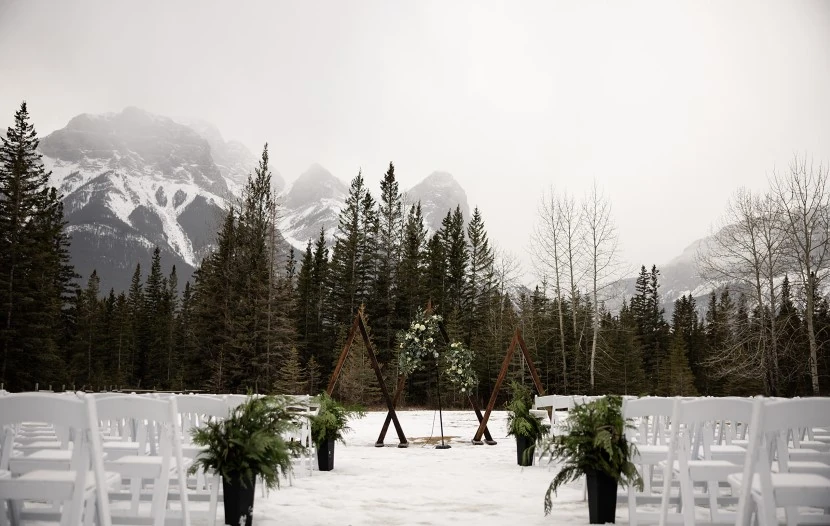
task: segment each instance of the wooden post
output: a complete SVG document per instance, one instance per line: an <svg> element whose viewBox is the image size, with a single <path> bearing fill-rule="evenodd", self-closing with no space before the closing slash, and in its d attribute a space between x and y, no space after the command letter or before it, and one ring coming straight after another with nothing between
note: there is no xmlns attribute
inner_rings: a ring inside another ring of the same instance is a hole
<svg viewBox="0 0 830 526"><path fill-rule="evenodd" d="M481 438L485 431L487 422L495 404L499 391L504 379L511 360L515 351L515 346L519 346L531 372L532 377L539 396L545 394L539 377L521 334L521 330L517 327L506 354L483 417L480 421L479 427L473 439L473 444L481 444Z"/></svg>
<svg viewBox="0 0 830 526"><path fill-rule="evenodd" d="M403 448L408 447L408 442L403 432L395 411L395 405L390 397L373 347L369 338L365 320L363 316L363 306L361 306L354 320L345 344L338 361L327 388L327 393L331 395L341 372L343 365L351 347L357 330L359 330L370 359L370 362L378 380L383 397L388 409L387 418L393 422L399 439L399 447Z"/></svg>

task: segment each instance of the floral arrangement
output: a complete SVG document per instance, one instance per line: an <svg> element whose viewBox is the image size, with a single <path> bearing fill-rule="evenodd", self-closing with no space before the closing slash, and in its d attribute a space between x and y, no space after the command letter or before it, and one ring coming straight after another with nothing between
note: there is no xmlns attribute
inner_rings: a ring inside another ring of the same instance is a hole
<svg viewBox="0 0 830 526"><path fill-rule="evenodd" d="M461 342L453 342L443 354L439 352L438 345L441 340L439 323L443 320L439 315L427 315L419 310L409 329L399 334L399 369L401 374L410 375L422 367L423 360L431 355L437 360L444 377L456 390L462 393L470 393L478 383L477 378L473 369L474 353L469 349L465 348Z"/></svg>
<svg viewBox="0 0 830 526"><path fill-rule="evenodd" d="M424 312L419 310L407 331L399 334L400 343L399 364L400 373L408 376L421 367L423 359L432 354L437 359L439 355L436 346L440 337L439 323L443 319L438 315L426 316Z"/></svg>
<svg viewBox="0 0 830 526"><path fill-rule="evenodd" d="M453 342L444 354L443 359L443 369L444 377L459 391L466 394L471 392L478 382L477 378L473 369L473 363L474 353L469 349L465 348L461 342Z"/></svg>

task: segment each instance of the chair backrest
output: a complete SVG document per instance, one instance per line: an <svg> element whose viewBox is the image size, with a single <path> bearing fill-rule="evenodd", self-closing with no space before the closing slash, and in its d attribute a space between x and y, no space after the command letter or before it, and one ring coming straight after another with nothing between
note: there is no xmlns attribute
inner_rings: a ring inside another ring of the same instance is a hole
<svg viewBox="0 0 830 526"><path fill-rule="evenodd" d="M72 442L72 452L68 469L75 474L74 489L70 506L64 509L62 522L71 524L80 523L83 507L84 493L89 484L90 467L94 476L94 480L104 481L103 452L97 427L97 416L95 400L76 397L35 392L31 393L8 394L0 397L0 428L3 432L2 450L0 450L0 470L7 470L14 446L14 431L21 423L34 422L51 424L65 429ZM96 487L100 519L105 526L109 526L111 522L108 497L106 487L99 483Z"/></svg>
<svg viewBox="0 0 830 526"><path fill-rule="evenodd" d="M728 426L733 428L738 425L750 426L752 419L753 403L750 399L738 398L714 398L710 397L688 400L677 399L672 418L673 425L672 436L681 440L680 446L687 460L698 458L711 459L711 447L720 428Z"/></svg>
<svg viewBox="0 0 830 526"><path fill-rule="evenodd" d="M661 397L645 397L633 399L623 399L622 412L623 417L627 419L635 419L636 430L629 429L625 430L629 440L635 439L640 444L662 444L666 441L665 434L668 420L672 415L674 410L675 398Z"/></svg>
<svg viewBox="0 0 830 526"><path fill-rule="evenodd" d="M744 465L741 492L739 499L737 524L748 524L751 517L751 502L754 483L749 483L757 474L761 496L758 513L764 516L768 524L773 524L777 521L771 473L771 464L777 456L779 472L788 472L789 450L790 441L798 430L807 428L824 427L830 425L830 398L780 399L766 399L758 398L754 400L752 427ZM799 445L796 438L794 446Z"/></svg>
<svg viewBox="0 0 830 526"><path fill-rule="evenodd" d="M229 411L227 403L220 398L201 395L176 395L176 401L177 409L180 420L180 426L183 436L185 442L189 442L192 429L200 427L212 419L222 419L227 418Z"/></svg>

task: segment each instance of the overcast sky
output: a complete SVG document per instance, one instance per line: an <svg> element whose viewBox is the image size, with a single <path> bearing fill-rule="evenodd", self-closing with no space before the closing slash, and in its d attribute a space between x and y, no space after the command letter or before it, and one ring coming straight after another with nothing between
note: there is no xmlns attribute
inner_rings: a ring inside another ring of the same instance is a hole
<svg viewBox="0 0 830 526"><path fill-rule="evenodd" d="M467 191L471 206L480 206L491 239L525 261L541 192L553 187L581 196L594 177L612 202L623 258L634 266L666 263L696 239L706 235L736 187L765 188L767 176L799 152L830 163L830 1L667 2L330 0L221 2L197 1L78 1L0 0L0 123L8 124L21 100L26 99L40 135L64 126L74 114L119 111L129 104L168 116L199 116L216 124L226 138L241 140L257 154L267 140L275 169L291 181L315 161L348 182L361 166L375 194L388 161L394 161L402 188L409 188L436 169L451 172Z"/></svg>

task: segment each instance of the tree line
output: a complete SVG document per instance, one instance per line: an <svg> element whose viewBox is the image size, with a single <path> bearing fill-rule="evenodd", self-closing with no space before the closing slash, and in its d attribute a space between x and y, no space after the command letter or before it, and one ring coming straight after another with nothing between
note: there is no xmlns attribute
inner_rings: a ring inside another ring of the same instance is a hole
<svg viewBox="0 0 830 526"><path fill-rule="evenodd" d="M50 188L37 151L37 138L23 103L0 150L0 288L2 296L2 381L9 390L59 387L316 393L325 388L357 310L363 308L387 386L393 387L397 377L397 335L427 303L443 318L450 336L476 351L477 398L488 399L514 330L520 326L548 392L646 394L811 394L827 387L830 312L818 286L824 269L814 271L812 307L806 307L801 278L794 285L785 271L773 278L774 304L759 302L735 279L723 279L702 310L690 295L677 301L669 322L660 306L659 269L642 267L634 295L613 314L604 305L620 292L613 287L620 271L610 204L595 186L580 203L564 194L543 197L533 244L541 284L532 291L518 285L516 261L492 246L479 208L466 219L458 206L448 211L436 233L427 231L420 204L405 202L391 162L374 196L360 172L352 179L331 246L324 229L299 252L286 244L277 228L280 206L272 190L267 144L238 201L231 205L218 232L215 250L202 261L192 281L180 286L175 270L164 276L158 248L154 251L149 272L136 265L129 291L101 291L96 272L81 282L68 262L69 241L58 193ZM356 339L338 384L337 396L371 405L380 404L379 386L360 338ZM406 383L405 404L429 406L435 401L435 372L416 372ZM509 377L530 381L526 365L518 356L510 366ZM458 395L441 393L456 405L465 403ZM812 363L817 371L818 387L812 385Z"/></svg>

